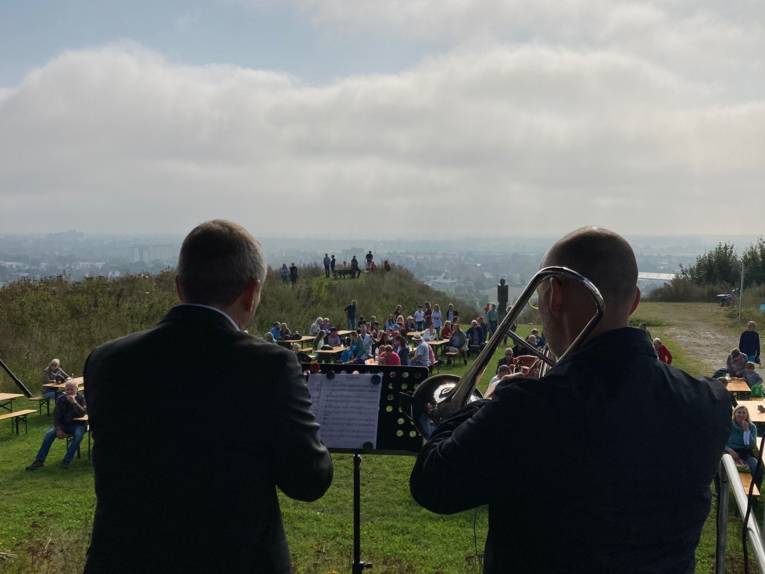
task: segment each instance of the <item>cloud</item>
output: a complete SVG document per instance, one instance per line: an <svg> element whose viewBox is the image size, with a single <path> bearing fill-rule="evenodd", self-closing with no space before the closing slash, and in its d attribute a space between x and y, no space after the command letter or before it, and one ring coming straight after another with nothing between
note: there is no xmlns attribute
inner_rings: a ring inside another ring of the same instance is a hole
<svg viewBox="0 0 765 574"><path fill-rule="evenodd" d="M759 228L765 165L765 100L737 96L732 91L623 49L494 42L479 46L466 44L426 59L399 74L346 77L322 86L308 85L289 75L230 66L190 66L177 64L133 44L64 53L28 75L19 86L0 92L0 229L4 232L69 228L118 232L162 231L183 233L200 220L223 216L242 222L255 232L394 237L415 232L439 239L453 233L498 235L528 232L556 233L589 223L608 225L626 233L728 232ZM624 29L624 19L650 27L664 17L658 10L636 8L606 16L605 35ZM719 217L729 199L742 206L734 220Z"/></svg>

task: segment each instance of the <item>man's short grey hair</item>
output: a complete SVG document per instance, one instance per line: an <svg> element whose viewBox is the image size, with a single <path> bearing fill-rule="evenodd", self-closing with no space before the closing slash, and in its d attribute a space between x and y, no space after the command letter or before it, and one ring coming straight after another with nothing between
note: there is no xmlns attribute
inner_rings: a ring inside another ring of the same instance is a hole
<svg viewBox="0 0 765 574"><path fill-rule="evenodd" d="M249 283L256 279L262 286L266 276L266 263L260 243L242 226L226 220L213 220L198 225L185 237L180 254L178 267L179 287L185 302L212 305L228 305L234 302Z"/></svg>

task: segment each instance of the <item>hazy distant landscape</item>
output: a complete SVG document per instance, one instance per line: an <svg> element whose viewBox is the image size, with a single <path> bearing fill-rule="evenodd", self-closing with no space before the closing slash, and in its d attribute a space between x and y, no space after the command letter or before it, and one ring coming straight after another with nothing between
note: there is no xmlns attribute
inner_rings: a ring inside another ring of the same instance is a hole
<svg viewBox="0 0 765 574"><path fill-rule="evenodd" d="M360 260L371 249L378 263L385 259L410 270L416 278L431 286L478 306L496 299L496 285L503 276L511 287L511 298L519 292L537 268L541 257L554 240L551 236L488 238L462 237L450 239L340 239L266 236L260 237L270 266L276 269L283 263L295 262L299 265L320 264L324 253L335 254L339 265L356 255ZM0 286L21 279L37 279L60 276L76 281L88 277L114 278L137 273L156 273L175 267L182 236L166 234L122 235L102 235L68 231L48 234L0 235ZM723 237L719 236L629 236L635 248L640 272L652 274L674 274L693 263L698 256L721 241L733 242L740 251L754 241L756 236ZM640 286L646 294L665 282L660 280L643 280Z"/></svg>

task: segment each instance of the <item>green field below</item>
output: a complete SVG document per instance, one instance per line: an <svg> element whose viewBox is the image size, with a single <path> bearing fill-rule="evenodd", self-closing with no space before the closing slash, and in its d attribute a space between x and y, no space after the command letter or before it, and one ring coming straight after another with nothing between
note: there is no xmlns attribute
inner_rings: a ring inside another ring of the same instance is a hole
<svg viewBox="0 0 765 574"><path fill-rule="evenodd" d="M45 467L35 473L25 472L25 466L32 461L52 418L34 415L29 418L29 434L13 435L6 422L0 428L0 558L0 572L18 573L37 572L75 573L81 571L87 545L94 508L93 475L83 442L82 459L74 461L69 471L57 466L64 452L63 440L54 444ZM487 514L485 508L450 516L438 516L418 507L409 495L408 480L415 458L406 456L367 456L362 457L362 557L375 565L373 572L440 573L478 573L478 560L487 532ZM285 525L296 573L349 572L352 547L352 460L350 455L334 455L335 479L327 494L315 503L300 503L281 497ZM669 335L676 326L700 323L727 337L735 345L740 324L717 306L698 304L645 303L636 313L635 322L646 322L653 336L661 336L670 348L678 366L694 374L709 374L694 349L683 347ZM711 573L714 569L715 528L713 512L706 524L697 554L697 573ZM731 512L728 548L728 572L743 572L738 520ZM488 365L491 372L503 349L501 345ZM449 370L461 375L466 369L460 363ZM248 416L237 406L230 416ZM24 401L18 401L14 408L28 408ZM482 381L484 387L491 373L486 373ZM146 448L151 448L151 436L147 436ZM524 335L531 327L527 325L520 330ZM529 497L549 494L529 492Z"/></svg>

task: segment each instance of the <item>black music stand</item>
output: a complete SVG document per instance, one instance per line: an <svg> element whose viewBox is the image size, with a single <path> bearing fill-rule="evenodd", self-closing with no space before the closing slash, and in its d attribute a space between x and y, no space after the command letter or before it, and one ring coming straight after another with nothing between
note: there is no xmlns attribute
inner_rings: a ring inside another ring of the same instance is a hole
<svg viewBox="0 0 765 574"><path fill-rule="evenodd" d="M370 440L357 447L341 446L333 446L332 441L337 439L329 434L327 445L331 452L349 453L353 454L353 557L352 574L362 574L363 570L373 565L361 561L361 511L360 507L361 487L361 470L362 454L414 455L421 449L422 438L409 417L409 404L406 397L429 375L428 369L423 367L393 367L369 365L322 364L317 374L325 375L324 379L332 381L333 375L343 374L376 375L379 379L364 377L360 378L360 384L379 384L379 401L377 407L377 430L374 443ZM307 372L311 369L309 365L303 365ZM314 412L319 420L323 414ZM308 380L311 388L310 374Z"/></svg>

